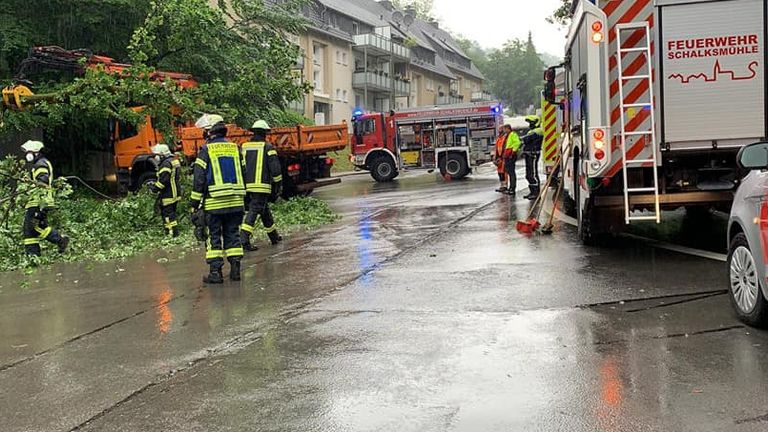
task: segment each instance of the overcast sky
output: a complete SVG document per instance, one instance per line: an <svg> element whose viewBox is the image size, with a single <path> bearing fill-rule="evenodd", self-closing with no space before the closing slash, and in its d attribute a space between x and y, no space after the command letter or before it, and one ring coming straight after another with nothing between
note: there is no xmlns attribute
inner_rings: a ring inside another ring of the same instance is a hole
<svg viewBox="0 0 768 432"><path fill-rule="evenodd" d="M544 20L561 4L560 0L537 0L533 1L513 0L434 0L434 13L443 27L477 41L485 48L500 48L507 40L515 38L526 39L529 29L532 33L538 52L546 52L560 57L563 55L565 40L565 29L559 30L557 26L549 24Z"/></svg>

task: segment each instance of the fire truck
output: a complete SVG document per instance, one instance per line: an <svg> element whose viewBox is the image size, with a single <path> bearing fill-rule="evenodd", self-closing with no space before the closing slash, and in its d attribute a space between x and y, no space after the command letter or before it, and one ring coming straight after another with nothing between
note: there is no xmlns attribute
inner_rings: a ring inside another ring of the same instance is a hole
<svg viewBox="0 0 768 432"><path fill-rule="evenodd" d="M563 153L561 172L573 215L577 218L580 237L586 243L593 243L605 234L618 232L636 221L662 222L662 209L709 207L728 209L739 181L736 154L745 144L767 139L765 62L768 57L766 50L766 3L759 0L704 1L700 0L576 0L573 5L573 18L567 39L564 63L545 72L545 99L561 106L565 135L560 148ZM556 83L558 73L564 73L564 84Z"/></svg>
<svg viewBox="0 0 768 432"><path fill-rule="evenodd" d="M387 113L356 113L352 120L354 133L351 142L350 161L359 168L370 171L372 177L378 182L389 182L396 178L401 170L423 169L428 170L438 169L445 178L462 179L471 173L472 168L491 160L498 129L503 122L503 109L499 103L473 103L441 106L422 107Z"/></svg>

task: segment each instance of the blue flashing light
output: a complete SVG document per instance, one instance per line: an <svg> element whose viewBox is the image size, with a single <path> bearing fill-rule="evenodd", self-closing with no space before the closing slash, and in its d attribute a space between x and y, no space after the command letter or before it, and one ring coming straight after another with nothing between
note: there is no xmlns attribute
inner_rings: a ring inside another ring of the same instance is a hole
<svg viewBox="0 0 768 432"><path fill-rule="evenodd" d="M362 109L358 108L357 108L352 112L353 119L364 115L364 111Z"/></svg>
<svg viewBox="0 0 768 432"><path fill-rule="evenodd" d="M501 105L497 105L492 108L492 112L497 114L502 112L502 107Z"/></svg>

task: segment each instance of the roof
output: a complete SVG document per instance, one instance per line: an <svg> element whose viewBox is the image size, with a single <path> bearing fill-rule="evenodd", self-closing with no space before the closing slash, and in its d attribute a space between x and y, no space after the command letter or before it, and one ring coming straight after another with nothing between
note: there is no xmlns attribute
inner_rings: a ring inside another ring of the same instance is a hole
<svg viewBox="0 0 768 432"><path fill-rule="evenodd" d="M383 6L372 0L317 0L322 4L329 8L367 24L375 27L390 26L389 17L392 13L388 11Z"/></svg>

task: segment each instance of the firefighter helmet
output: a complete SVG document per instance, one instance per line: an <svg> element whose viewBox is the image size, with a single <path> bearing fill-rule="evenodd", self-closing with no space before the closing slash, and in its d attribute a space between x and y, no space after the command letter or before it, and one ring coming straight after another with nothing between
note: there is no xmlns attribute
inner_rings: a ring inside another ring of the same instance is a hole
<svg viewBox="0 0 768 432"><path fill-rule="evenodd" d="M252 125L251 130L263 130L267 131L271 130L271 129L268 123L264 120L258 120Z"/></svg>
<svg viewBox="0 0 768 432"><path fill-rule="evenodd" d="M196 121L195 126L201 128L205 130L210 130L215 125L219 123L224 123L224 120L222 116L215 114L205 114Z"/></svg>
<svg viewBox="0 0 768 432"><path fill-rule="evenodd" d="M535 115L529 115L525 117L525 121L530 124L531 128L534 128L538 126L540 122L540 120L539 116Z"/></svg>
<svg viewBox="0 0 768 432"><path fill-rule="evenodd" d="M27 140L21 147L22 150L26 153L31 152L35 153L39 153L44 147L44 145L41 141L31 140Z"/></svg>
<svg viewBox="0 0 768 432"><path fill-rule="evenodd" d="M163 144L157 144L151 148L153 154L163 156L167 156L171 155L171 153L170 149L167 145Z"/></svg>

